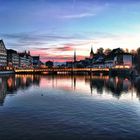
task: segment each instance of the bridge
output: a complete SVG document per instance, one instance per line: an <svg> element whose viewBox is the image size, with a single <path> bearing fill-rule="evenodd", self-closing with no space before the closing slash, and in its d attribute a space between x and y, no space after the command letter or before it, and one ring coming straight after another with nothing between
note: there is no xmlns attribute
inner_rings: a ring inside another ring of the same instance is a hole
<svg viewBox="0 0 140 140"><path fill-rule="evenodd" d="M14 72L18 74L18 73L22 73L26 74L30 73L31 74L96 74L94 75L102 73L105 74L114 75L114 76L118 75L127 76L125 75L130 76L132 73L132 68L124 66L118 66L120 67L116 66L118 67L108 68L36 68L32 69L34 68L30 69L32 68L28 69L30 68L20 69L14 69Z"/></svg>
<svg viewBox="0 0 140 140"><path fill-rule="evenodd" d="M44 72L53 73L73 73L88 72L109 72L109 68L38 68L34 69L16 69L14 70L16 74L17 73L46 73Z"/></svg>

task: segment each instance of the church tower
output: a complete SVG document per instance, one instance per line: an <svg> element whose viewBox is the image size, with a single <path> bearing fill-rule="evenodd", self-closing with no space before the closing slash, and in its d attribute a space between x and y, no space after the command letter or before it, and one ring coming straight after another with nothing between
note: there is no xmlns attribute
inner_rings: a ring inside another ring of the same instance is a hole
<svg viewBox="0 0 140 140"><path fill-rule="evenodd" d="M93 47L91 47L90 55L90 59L92 59L94 56Z"/></svg>
<svg viewBox="0 0 140 140"><path fill-rule="evenodd" d="M74 51L74 62L76 62L76 48Z"/></svg>

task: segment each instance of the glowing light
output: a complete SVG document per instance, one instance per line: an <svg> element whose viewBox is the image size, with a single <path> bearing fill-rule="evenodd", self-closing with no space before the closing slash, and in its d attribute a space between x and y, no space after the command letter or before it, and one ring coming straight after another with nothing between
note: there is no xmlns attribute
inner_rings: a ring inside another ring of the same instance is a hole
<svg viewBox="0 0 140 140"><path fill-rule="evenodd" d="M11 77L10 77L7 82L9 87L12 87L13 81Z"/></svg>

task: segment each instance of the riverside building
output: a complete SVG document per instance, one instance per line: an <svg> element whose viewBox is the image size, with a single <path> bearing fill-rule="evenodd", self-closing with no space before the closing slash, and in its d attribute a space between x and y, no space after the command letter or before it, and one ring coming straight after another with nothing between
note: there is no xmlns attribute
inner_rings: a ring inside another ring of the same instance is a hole
<svg viewBox="0 0 140 140"><path fill-rule="evenodd" d="M26 51L22 53L19 53L19 67L24 68L31 68L33 63L33 59L31 55L30 56L30 52L27 53Z"/></svg>
<svg viewBox="0 0 140 140"><path fill-rule="evenodd" d="M11 67L15 68L19 67L19 53L18 55L17 51L10 49L8 49L7 52L7 65L9 66L13 66Z"/></svg>
<svg viewBox="0 0 140 140"><path fill-rule="evenodd" d="M7 63L7 51L4 43L3 40L0 40L0 69L6 69Z"/></svg>

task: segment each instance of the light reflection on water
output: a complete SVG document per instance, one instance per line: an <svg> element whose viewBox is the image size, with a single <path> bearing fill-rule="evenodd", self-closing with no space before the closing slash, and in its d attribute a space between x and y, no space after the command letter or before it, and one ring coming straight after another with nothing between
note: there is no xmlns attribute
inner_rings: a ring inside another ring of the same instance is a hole
<svg viewBox="0 0 140 140"><path fill-rule="evenodd" d="M33 86L37 86L41 88L46 88L59 89L67 92L68 91L77 92L94 96L98 94L105 98L109 98L113 97L119 99L126 99L132 100L136 99L136 100L140 98L140 94L139 83L135 83L135 81L131 79L126 78L122 78L105 76L78 76L58 75L11 75L9 76L1 76L0 79L0 101L2 106L4 102L4 100L7 94L13 94L17 92L19 91L17 90L24 90L29 88Z"/></svg>
<svg viewBox="0 0 140 140"><path fill-rule="evenodd" d="M139 82L128 78L123 78L104 76L79 76L57 75L10 75L8 76L0 76L0 140L15 139L47 139L91 139L95 138L98 139L136 139L140 138L140 93Z"/></svg>

